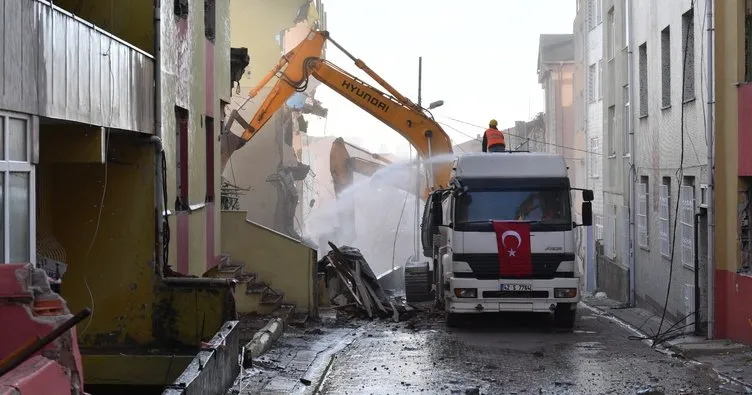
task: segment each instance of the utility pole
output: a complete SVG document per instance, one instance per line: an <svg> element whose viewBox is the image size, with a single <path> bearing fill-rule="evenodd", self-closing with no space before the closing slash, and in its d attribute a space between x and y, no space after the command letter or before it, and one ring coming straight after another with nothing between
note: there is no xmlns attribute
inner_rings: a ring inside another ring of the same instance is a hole
<svg viewBox="0 0 752 395"><path fill-rule="evenodd" d="M420 162L418 153L416 149L416 171L415 176L416 182L416 186L414 198L415 205L414 210L414 254L416 261L419 256L419 247L420 241L418 229L419 229L419 225L420 195ZM418 106L422 108L422 57L419 57L418 66Z"/></svg>

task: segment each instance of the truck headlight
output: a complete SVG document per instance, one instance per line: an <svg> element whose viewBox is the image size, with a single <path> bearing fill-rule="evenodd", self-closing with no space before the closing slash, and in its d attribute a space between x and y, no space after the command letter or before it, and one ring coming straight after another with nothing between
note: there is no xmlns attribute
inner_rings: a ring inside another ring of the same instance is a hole
<svg viewBox="0 0 752 395"><path fill-rule="evenodd" d="M454 291L456 297L461 298L476 298L477 296L477 289L475 288L455 288Z"/></svg>
<svg viewBox="0 0 752 395"><path fill-rule="evenodd" d="M577 296L577 288L555 288L554 291L554 297L557 298L573 298Z"/></svg>

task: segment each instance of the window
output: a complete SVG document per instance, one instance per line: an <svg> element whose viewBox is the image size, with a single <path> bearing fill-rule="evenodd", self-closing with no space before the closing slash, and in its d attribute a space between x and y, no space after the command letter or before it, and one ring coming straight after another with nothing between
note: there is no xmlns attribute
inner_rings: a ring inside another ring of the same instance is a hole
<svg viewBox="0 0 752 395"><path fill-rule="evenodd" d="M598 98L599 100L603 98L604 83L603 82L605 77L604 76L604 63L602 59L600 59L598 65L599 65L598 72L597 84L598 88Z"/></svg>
<svg viewBox="0 0 752 395"><path fill-rule="evenodd" d="M694 28L693 15L694 9L692 8L682 16L682 32L683 42L682 40L684 61L683 78L684 87L683 92L683 100L684 102L692 100L695 98L695 88L694 83L695 79L694 62Z"/></svg>
<svg viewBox="0 0 752 395"><path fill-rule="evenodd" d="M610 106L608 109L608 119L607 130L608 136L607 140L608 146L608 152L609 156L615 155L616 151L615 146L615 106Z"/></svg>
<svg viewBox="0 0 752 395"><path fill-rule="evenodd" d="M189 207L188 183L189 179L188 159L189 155L188 123L189 115L188 110L175 106L176 132L176 179L177 183L175 209L176 211L187 210Z"/></svg>
<svg viewBox="0 0 752 395"><path fill-rule="evenodd" d="M589 29L593 29L596 25L596 0L588 0L587 13L587 19L588 27Z"/></svg>
<svg viewBox="0 0 752 395"><path fill-rule="evenodd" d="M637 207L637 222L638 244L641 248L648 249L649 247L648 213L648 197L649 191L648 184L649 180L647 176L642 176L637 190Z"/></svg>
<svg viewBox="0 0 752 395"><path fill-rule="evenodd" d="M626 156L630 155L630 143L629 139L630 133L629 123L631 114L630 113L630 97L629 84L623 86L623 99L624 105L622 118L623 118L622 146L622 154Z"/></svg>
<svg viewBox="0 0 752 395"><path fill-rule="evenodd" d="M670 247L670 189L671 177L664 177L659 190L659 230L660 252L661 255L666 258L671 258Z"/></svg>
<svg viewBox="0 0 752 395"><path fill-rule="evenodd" d="M214 169L215 171L214 160L215 156L214 151L216 141L214 131L214 119L208 116L205 118L206 150L206 193L205 202L210 203L215 201L214 176Z"/></svg>
<svg viewBox="0 0 752 395"><path fill-rule="evenodd" d="M603 216L599 215L595 215L594 218L594 225L595 233L594 231L595 240L603 240L604 231L603 220Z"/></svg>
<svg viewBox="0 0 752 395"><path fill-rule="evenodd" d="M667 27L661 31L661 71L662 93L662 100L661 104L664 109L671 106L671 77L670 44L670 27Z"/></svg>
<svg viewBox="0 0 752 395"><path fill-rule="evenodd" d="M32 253L35 249L36 240L35 235L35 213L33 208L35 204L35 171L31 161L31 119L25 115L0 112L0 224L0 262L15 263L36 263L36 258Z"/></svg>
<svg viewBox="0 0 752 395"><path fill-rule="evenodd" d="M681 261L685 267L694 268L694 213L695 196L694 185L694 181L693 177L685 177L683 184L680 190L680 207L679 215L680 237Z"/></svg>
<svg viewBox="0 0 752 395"><path fill-rule="evenodd" d="M595 91L598 77L597 74L596 66L597 65L593 64L589 66L588 73L588 102L591 103L595 102Z"/></svg>
<svg viewBox="0 0 752 395"><path fill-rule="evenodd" d="M600 142L598 137L592 137L590 140L590 153L588 154L590 158L589 164L590 170L590 178L599 178L600 176Z"/></svg>
<svg viewBox="0 0 752 395"><path fill-rule="evenodd" d="M640 117L648 116L648 86L647 43L644 43L639 46L639 95L640 107L639 111Z"/></svg>
<svg viewBox="0 0 752 395"><path fill-rule="evenodd" d="M215 40L216 18L216 0L204 0L204 7L205 11L204 16L204 20L205 36L209 41L214 42Z"/></svg>
<svg viewBox="0 0 752 395"><path fill-rule="evenodd" d="M471 191L457 197L455 204L455 223L456 229L471 227L475 225L487 226L488 219L540 221L540 226L553 225L562 225L571 226L571 220L569 191L565 189L525 190L485 190Z"/></svg>
<svg viewBox="0 0 752 395"><path fill-rule="evenodd" d="M173 0L174 4L174 13L176 17L184 19L187 18L189 10L189 0Z"/></svg>
<svg viewBox="0 0 752 395"><path fill-rule="evenodd" d="M615 26L615 20L614 9L613 7L608 11L607 21L608 25L607 36L607 54L609 61L615 57L615 38L616 40L615 33L616 33Z"/></svg>

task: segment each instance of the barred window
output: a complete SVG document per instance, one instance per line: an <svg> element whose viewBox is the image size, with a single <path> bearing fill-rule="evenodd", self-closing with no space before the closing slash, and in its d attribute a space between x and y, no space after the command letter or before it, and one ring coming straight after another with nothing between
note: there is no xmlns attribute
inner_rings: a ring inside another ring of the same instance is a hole
<svg viewBox="0 0 752 395"><path fill-rule="evenodd" d="M681 259L682 264L688 267L694 268L694 227L694 185L686 185L681 187L679 220L680 226L680 237Z"/></svg>
<svg viewBox="0 0 752 395"><path fill-rule="evenodd" d="M637 222L638 244L641 247L646 249L649 248L648 216L647 204L648 192L648 182L647 177L643 177L643 180L636 186L638 187L637 194L638 203L637 208Z"/></svg>
<svg viewBox="0 0 752 395"><path fill-rule="evenodd" d="M664 258L671 258L670 237L670 189L670 178L668 181L664 180L664 184L660 186L659 193L659 231L660 253Z"/></svg>

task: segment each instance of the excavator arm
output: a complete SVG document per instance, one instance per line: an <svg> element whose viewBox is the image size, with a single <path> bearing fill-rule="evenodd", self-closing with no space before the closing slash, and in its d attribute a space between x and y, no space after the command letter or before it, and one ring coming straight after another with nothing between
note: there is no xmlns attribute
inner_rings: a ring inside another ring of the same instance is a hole
<svg viewBox="0 0 752 395"><path fill-rule="evenodd" d="M266 84L275 76L279 79L246 127L241 137L225 131L222 136L222 171L232 152L241 147L255 135L292 94L306 90L308 78L312 76L405 137L424 160L452 153L451 140L441 127L431 118L424 113L423 109L399 93L360 60L354 57L331 39L327 31L312 31L300 44L283 56L277 65L250 93L250 97L255 97ZM385 93L321 58L322 50L328 39L355 62L356 66L364 71L390 93ZM432 189L447 188L451 169L451 159L429 162L429 185Z"/></svg>

